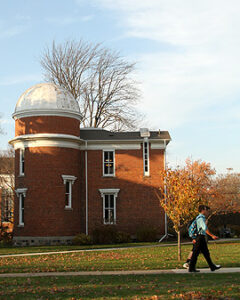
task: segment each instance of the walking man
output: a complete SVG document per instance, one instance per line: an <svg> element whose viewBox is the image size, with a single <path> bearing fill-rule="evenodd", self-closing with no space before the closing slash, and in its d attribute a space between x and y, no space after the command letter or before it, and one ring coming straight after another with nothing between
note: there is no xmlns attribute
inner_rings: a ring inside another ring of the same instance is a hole
<svg viewBox="0 0 240 300"><path fill-rule="evenodd" d="M208 230L206 222L206 217L208 217L210 212L210 208L208 206L204 205L200 205L199 208L199 215L196 220L197 226L197 231L198 235L197 235L196 239L193 240L194 245L193 247L193 251L189 266L189 272L199 272L196 268L196 264L199 253L201 252L204 256L208 264L211 271L214 271L221 268L221 266L220 265L216 265L212 262L208 248L206 240L206 236L207 234L213 238L214 240L218 239L218 237L214 235Z"/></svg>

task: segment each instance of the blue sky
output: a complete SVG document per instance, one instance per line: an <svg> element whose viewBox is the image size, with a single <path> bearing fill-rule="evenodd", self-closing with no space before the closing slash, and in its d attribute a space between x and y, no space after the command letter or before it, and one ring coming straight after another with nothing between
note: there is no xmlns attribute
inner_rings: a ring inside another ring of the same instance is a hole
<svg viewBox="0 0 240 300"><path fill-rule="evenodd" d="M201 159L211 163L218 173L225 172L230 166L236 172L240 172L240 160L239 156L240 142L239 136L240 126L240 64L239 60L240 46L240 0L203 0L199 1L185 0L88 0L43 0L39 1L25 0L0 1L0 104L1 121L5 134L0 137L0 149L6 149L8 140L14 136L14 123L11 116L18 98L28 87L43 81L42 71L39 62L39 58L44 48L54 40L60 42L70 39L82 39L95 43L102 42L104 46L117 50L131 61L137 61L136 79L141 83L142 96L139 108L146 116L146 125L153 129L169 130L172 137L168 150L168 160L173 165L182 164L189 155L194 159Z"/></svg>

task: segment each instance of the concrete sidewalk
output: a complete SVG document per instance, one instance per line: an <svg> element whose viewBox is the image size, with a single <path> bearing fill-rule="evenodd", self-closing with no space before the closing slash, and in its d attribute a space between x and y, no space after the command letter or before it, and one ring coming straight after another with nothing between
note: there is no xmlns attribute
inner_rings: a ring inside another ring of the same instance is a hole
<svg viewBox="0 0 240 300"><path fill-rule="evenodd" d="M177 243L170 243L164 244L158 243L160 244L152 245L148 245L134 246L128 247L108 248L88 249L74 250L56 251L44 252L32 253L14 254L10 254L0 255L0 258L14 257L31 256L45 255L62 254L72 253L85 252L105 251L110 251L125 250L141 248L158 247L178 246L177 245ZM209 243L221 243L226 241L230 242L239 241L240 239L238 238L234 238L232 239L224 239L214 240L210 240ZM192 242L184 242L180 244L183 245L192 245Z"/></svg>
<svg viewBox="0 0 240 300"><path fill-rule="evenodd" d="M95 275L93 276L114 275L143 275L166 274L188 274L193 277L193 273L191 273L190 273L185 269L171 269L169 270L141 270L119 271L91 271L69 272L50 272L28 273L8 273L0 274L0 278L15 277L40 277L61 276L89 276ZM240 268L221 268L221 269L214 272L212 272L208 269L199 269L201 273L194 273L194 274L211 273L211 274L222 273L240 273Z"/></svg>

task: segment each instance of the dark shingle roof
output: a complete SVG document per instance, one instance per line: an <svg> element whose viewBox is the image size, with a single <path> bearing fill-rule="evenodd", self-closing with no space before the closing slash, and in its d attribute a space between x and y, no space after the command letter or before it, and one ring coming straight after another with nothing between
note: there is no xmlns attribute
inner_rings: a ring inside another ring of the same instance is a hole
<svg viewBox="0 0 240 300"><path fill-rule="evenodd" d="M93 140L100 141L98 140L108 141L112 140L119 141L140 140L144 139L140 136L140 131L134 132L113 132L102 129L95 128L87 129L81 129L80 127L80 138L84 140ZM168 131L160 131L160 135L159 136L159 131L150 131L150 135L149 139L160 140L167 139L165 140L170 140L171 138Z"/></svg>

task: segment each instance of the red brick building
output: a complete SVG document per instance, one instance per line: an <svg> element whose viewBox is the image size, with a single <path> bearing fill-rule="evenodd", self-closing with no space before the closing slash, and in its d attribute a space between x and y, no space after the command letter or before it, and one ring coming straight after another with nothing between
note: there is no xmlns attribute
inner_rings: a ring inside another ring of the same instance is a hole
<svg viewBox="0 0 240 300"><path fill-rule="evenodd" d="M78 104L72 96L62 88L50 83L43 83L32 87L22 94L17 103L13 117L16 123L15 138L10 141L16 150L15 163L15 183L16 191L14 217L14 239L17 244L68 243L76 235L82 232L90 234L94 228L100 224L116 224L120 230L126 231L134 235L137 229L144 224L158 228L159 234L164 234L164 213L154 192L161 183L159 179L159 171L164 168L166 147L170 140L169 132L163 131L155 131L141 130L137 132L110 132L104 129L90 128L80 128L81 115Z"/></svg>

